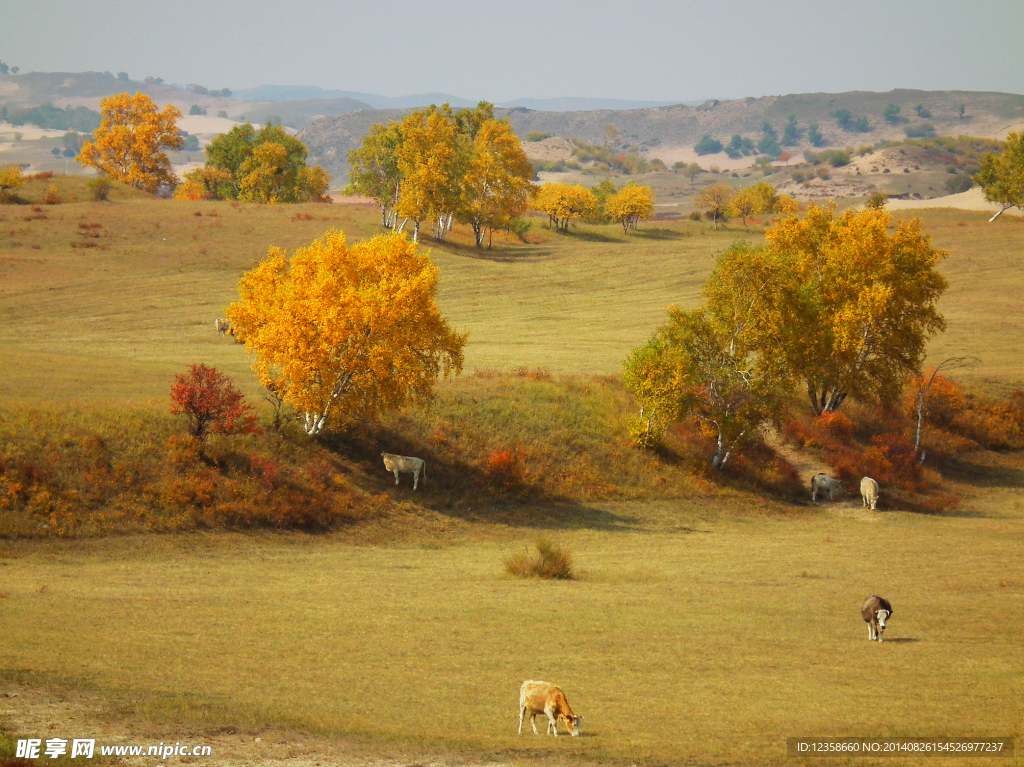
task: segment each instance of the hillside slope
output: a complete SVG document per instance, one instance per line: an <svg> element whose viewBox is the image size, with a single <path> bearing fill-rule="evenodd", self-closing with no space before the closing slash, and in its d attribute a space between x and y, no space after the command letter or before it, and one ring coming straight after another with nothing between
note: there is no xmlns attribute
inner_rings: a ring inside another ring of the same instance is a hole
<svg viewBox="0 0 1024 767"><path fill-rule="evenodd" d="M816 122L829 146L859 145L906 138L905 128L930 124L938 135L966 135L1003 138L1007 132L1024 124L1024 95L954 91L895 90L887 93L853 92L837 94L817 93L742 99L722 102L710 101L696 107L684 105L631 110L601 110L585 112L546 112L520 108L495 110L498 117L507 117L521 137L534 130L603 144L607 124L618 128L621 143L636 146L651 156L670 155L674 147L692 147L706 133L726 143L734 133L759 139L764 122L769 122L780 135L790 115L795 115L801 130ZM372 124L387 121L405 113L398 110L378 110L322 118L308 125L300 135L310 148L313 162L323 165L337 181L348 177L347 152L357 146ZM841 129L832 114L843 108L855 117L868 117L871 131L858 134ZM899 122L889 124L882 116L884 107L892 103L900 107ZM932 114L931 119L918 118L915 108L918 104ZM792 152L809 148L805 135ZM963 118L959 113L961 104L966 109Z"/></svg>

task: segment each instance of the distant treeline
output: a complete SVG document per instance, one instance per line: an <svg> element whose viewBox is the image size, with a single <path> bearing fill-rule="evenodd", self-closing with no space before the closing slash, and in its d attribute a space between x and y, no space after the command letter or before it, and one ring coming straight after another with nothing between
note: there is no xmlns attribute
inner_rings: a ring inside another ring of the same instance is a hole
<svg viewBox="0 0 1024 767"><path fill-rule="evenodd" d="M101 120L101 114L86 107L68 107L64 109L56 107L49 102L40 106L11 110L3 107L3 117L14 126L29 124L48 129L61 130L72 130L83 133L90 134L100 126Z"/></svg>

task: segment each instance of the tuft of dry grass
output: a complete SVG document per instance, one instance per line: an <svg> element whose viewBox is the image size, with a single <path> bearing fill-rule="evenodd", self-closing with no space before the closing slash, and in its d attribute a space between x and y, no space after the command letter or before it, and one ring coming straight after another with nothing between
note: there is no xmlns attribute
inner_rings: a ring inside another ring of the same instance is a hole
<svg viewBox="0 0 1024 767"><path fill-rule="evenodd" d="M535 542L535 551L524 548L505 557L504 561L505 573L516 577L567 580L575 579L574 560L570 551L558 543L542 537Z"/></svg>

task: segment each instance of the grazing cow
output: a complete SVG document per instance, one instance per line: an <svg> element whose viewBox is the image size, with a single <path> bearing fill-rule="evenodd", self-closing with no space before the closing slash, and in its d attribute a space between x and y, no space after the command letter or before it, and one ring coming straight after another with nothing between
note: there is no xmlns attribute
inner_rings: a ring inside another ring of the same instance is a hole
<svg viewBox="0 0 1024 767"><path fill-rule="evenodd" d="M879 496L879 486L876 480L869 477L863 477L861 482L860 489L863 500L863 506L875 511Z"/></svg>
<svg viewBox="0 0 1024 767"><path fill-rule="evenodd" d="M536 716L542 713L548 716L548 733L558 736L557 725L560 720L573 737L579 736L579 724L583 717L574 715L563 692L559 687L545 682L528 680L522 684L520 692L519 712L520 716L519 733L521 735L524 718L528 713L534 734L539 734L535 722Z"/></svg>
<svg viewBox="0 0 1024 767"><path fill-rule="evenodd" d="M882 642L882 634L886 627L886 621L893 615L893 610L889 601L881 597L872 594L865 601L862 607L862 616L864 621L868 623L869 641L876 640Z"/></svg>
<svg viewBox="0 0 1024 767"><path fill-rule="evenodd" d="M834 500L836 492L841 490L841 484L839 480L829 477L822 473L818 473L811 479L811 487L812 501L817 501L819 492L827 496L830 501Z"/></svg>
<svg viewBox="0 0 1024 767"><path fill-rule="evenodd" d="M219 318L215 320L215 326L218 333L225 335L229 333L231 329L230 323L223 319Z"/></svg>
<svg viewBox="0 0 1024 767"><path fill-rule="evenodd" d="M414 477L414 490L416 490L421 473L426 483L425 468L425 461L419 458L386 453L381 453L386 469L394 473L396 481L396 487L399 483L399 476L400 472L405 472L412 473Z"/></svg>

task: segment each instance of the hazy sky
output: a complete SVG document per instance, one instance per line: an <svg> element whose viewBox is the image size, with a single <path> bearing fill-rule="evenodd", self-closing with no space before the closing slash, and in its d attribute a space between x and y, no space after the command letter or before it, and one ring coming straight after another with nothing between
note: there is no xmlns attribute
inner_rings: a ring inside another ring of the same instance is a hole
<svg viewBox="0 0 1024 767"><path fill-rule="evenodd" d="M394 96L431 91L492 100L573 96L677 101L807 92L904 88L985 90L1024 93L1024 0L618 0L453 0L433 2L422 0L178 0L160 3L143 0L0 0L0 59L25 71L127 71L134 80L153 74L171 82L238 89L262 84L309 85Z"/></svg>

